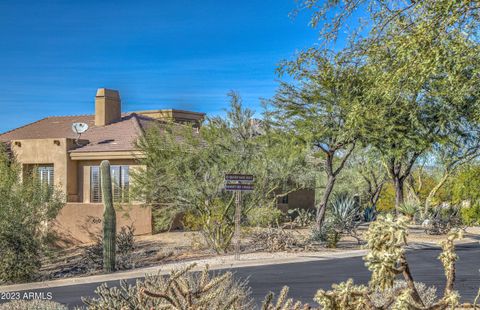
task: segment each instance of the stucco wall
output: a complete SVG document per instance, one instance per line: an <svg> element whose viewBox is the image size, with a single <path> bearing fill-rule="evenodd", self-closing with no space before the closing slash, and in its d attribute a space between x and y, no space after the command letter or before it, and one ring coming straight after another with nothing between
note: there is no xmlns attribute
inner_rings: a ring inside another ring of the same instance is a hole
<svg viewBox="0 0 480 310"><path fill-rule="evenodd" d="M60 212L53 224L53 228L65 244L72 243L85 243L93 241L95 236L101 236L102 223L103 217L103 204L97 203L67 203ZM139 205L126 205L124 206L116 206L117 212L117 230L120 230L122 226L134 225L136 235L152 234L151 211L150 207L146 207Z"/></svg>
<svg viewBox="0 0 480 310"><path fill-rule="evenodd" d="M18 140L13 141L11 148L18 162L24 165L28 165L53 164L54 170L54 185L63 192L67 194L67 201L77 201L78 197L77 176L77 163L71 160L67 152L73 147L74 141L71 139L40 139Z"/></svg>
<svg viewBox="0 0 480 310"><path fill-rule="evenodd" d="M281 203L281 199L278 200L278 206L281 210L285 211L289 209L293 209L297 208L304 209L315 208L315 191L307 189L302 189L288 194L288 204Z"/></svg>

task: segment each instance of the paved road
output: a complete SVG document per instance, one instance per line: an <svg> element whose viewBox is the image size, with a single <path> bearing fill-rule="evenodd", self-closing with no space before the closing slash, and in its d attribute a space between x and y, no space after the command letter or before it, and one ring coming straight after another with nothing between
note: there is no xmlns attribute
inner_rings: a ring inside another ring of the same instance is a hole
<svg viewBox="0 0 480 310"><path fill-rule="evenodd" d="M249 283L252 288L252 294L256 301L261 301L270 290L278 293L285 284L290 287L290 296L312 304L312 298L318 288L328 289L332 283L346 280L352 276L356 282L366 284L370 275L364 265L361 257L354 257L321 261L239 268L233 270L238 278L249 279ZM456 288L462 296L463 301L472 301L480 285L480 246L476 243L459 246L456 250L461 259L457 265L457 275ZM445 282L441 264L436 258L441 251L437 248L428 248L411 251L407 255L415 280L439 287L440 295ZM98 283L92 283L52 288L48 289L37 290L33 292L49 292L53 294L53 300L72 306L83 305L79 296L93 296ZM109 286L118 286L118 281L107 282Z"/></svg>

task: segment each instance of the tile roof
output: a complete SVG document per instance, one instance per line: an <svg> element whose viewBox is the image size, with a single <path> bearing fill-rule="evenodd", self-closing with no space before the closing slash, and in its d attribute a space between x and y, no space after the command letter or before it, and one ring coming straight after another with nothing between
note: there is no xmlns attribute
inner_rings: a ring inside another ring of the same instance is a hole
<svg viewBox="0 0 480 310"><path fill-rule="evenodd" d="M75 122L82 122L88 124L89 128L85 133L81 135L80 140L89 140L89 143L70 152L91 152L114 151L129 151L135 149L135 141L144 131L147 127L157 123L163 123L162 121L133 113L122 114L121 120L105 126L95 126L95 115L89 115L49 117L48 117L7 132L0 134L0 142L8 142L13 140L36 139L59 138L77 138L76 134L72 132L71 125Z"/></svg>

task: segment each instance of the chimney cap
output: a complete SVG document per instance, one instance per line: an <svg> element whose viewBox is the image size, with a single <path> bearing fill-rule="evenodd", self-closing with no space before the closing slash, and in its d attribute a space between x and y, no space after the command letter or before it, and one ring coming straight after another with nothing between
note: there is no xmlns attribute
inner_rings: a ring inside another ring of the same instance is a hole
<svg viewBox="0 0 480 310"><path fill-rule="evenodd" d="M104 97L115 98L119 98L119 92L116 90L104 88L98 88L96 93L96 97Z"/></svg>

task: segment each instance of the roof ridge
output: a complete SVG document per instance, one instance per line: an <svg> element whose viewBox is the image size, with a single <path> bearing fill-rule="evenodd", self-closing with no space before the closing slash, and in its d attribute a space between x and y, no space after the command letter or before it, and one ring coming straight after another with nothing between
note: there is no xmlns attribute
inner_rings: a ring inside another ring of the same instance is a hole
<svg viewBox="0 0 480 310"><path fill-rule="evenodd" d="M50 116L46 116L48 117L45 117L33 122L25 124L25 125L12 129L2 133L0 133L0 136L2 136L6 134L10 133L25 127L38 123L41 121L45 120L49 118L50 118Z"/></svg>
<svg viewBox="0 0 480 310"><path fill-rule="evenodd" d="M133 112L129 115L133 116L131 117L134 123L135 128L136 128L142 136L143 134L144 136L145 132L143 128L138 120L138 116L137 113Z"/></svg>
<svg viewBox="0 0 480 310"><path fill-rule="evenodd" d="M80 114L76 115L67 115L53 116L49 116L45 118L56 118L73 117L79 117L90 116L94 116L94 114Z"/></svg>

